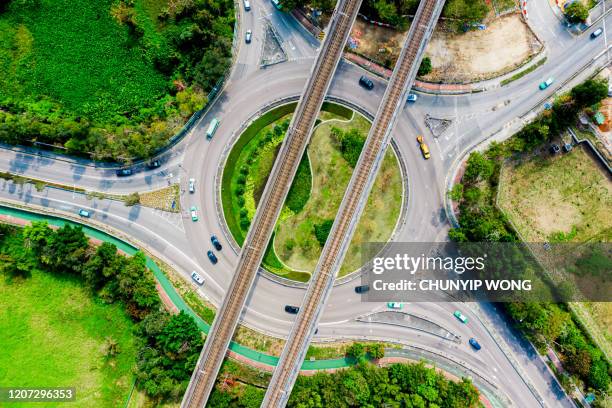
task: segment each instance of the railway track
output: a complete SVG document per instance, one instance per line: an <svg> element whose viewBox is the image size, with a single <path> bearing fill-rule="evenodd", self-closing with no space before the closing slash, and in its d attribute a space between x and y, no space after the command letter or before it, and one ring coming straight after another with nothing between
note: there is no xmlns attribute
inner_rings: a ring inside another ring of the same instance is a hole
<svg viewBox="0 0 612 408"><path fill-rule="evenodd" d="M247 237L243 245L236 271L212 326L181 404L181 408L204 408L216 380L217 375L238 322L249 292L258 270L266 248L307 144L318 114L341 56L351 28L361 4L361 0L340 0L330 23L328 33L303 91L296 110L265 188Z"/></svg>
<svg viewBox="0 0 612 408"><path fill-rule="evenodd" d="M286 404L326 301L331 291L336 273L340 267L358 221L366 202L388 144L396 115L402 106L407 92L414 80L425 47L441 11L445 0L422 0L409 31L407 40L403 48L367 139L344 196L333 226L319 260L298 315L275 370L261 407L283 408Z"/></svg>

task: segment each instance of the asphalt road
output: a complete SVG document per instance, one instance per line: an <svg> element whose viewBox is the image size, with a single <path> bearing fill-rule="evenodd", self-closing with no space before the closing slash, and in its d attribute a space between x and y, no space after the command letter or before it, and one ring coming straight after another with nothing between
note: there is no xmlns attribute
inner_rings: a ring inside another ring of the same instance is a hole
<svg viewBox="0 0 612 408"><path fill-rule="evenodd" d="M113 169L48 154L41 156L24 149L0 149L0 169L18 174L98 191L118 193L153 190L175 182L180 182L182 208L198 205L201 221L192 222L187 212L172 214L141 207L125 207L121 202L93 199L66 190L48 189L38 192L31 186L17 186L10 182L0 181L0 196L50 208L76 212L80 208L92 209L93 218L135 238L152 249L187 277L192 270L198 270L208 281L200 293L214 303L219 304L232 275L238 258L223 233L217 211L218 184L216 178L229 142L238 130L261 109L279 99L298 96L306 81L318 44L291 18L276 11L268 1L254 0L251 12L241 13L239 54L230 80L220 98L190 135L162 156L162 168L147 172L141 165L133 177L117 178ZM548 59L544 66L503 88L495 88L479 94L451 96L420 95L417 103L406 106L397 122L393 136L407 171L406 217L398 228L396 239L400 241L433 242L446 240L448 225L444 209L445 180L461 152L495 135L502 135L524 124L522 117L542 98L550 95L588 61L603 51L606 38L591 39L586 35L572 37L553 14L546 0L530 2L531 25L545 44ZM437 352L462 362L499 386L500 392L517 406L538 406L538 402L515 368L524 371L548 406L569 406L536 356L528 353L495 312L487 313L513 351L513 360L509 360L468 305L448 303L409 303L404 310L432 320L462 337L460 344L425 333L397 326L355 321L355 317L386 309L384 304L363 303L352 288L359 283L350 282L334 288L324 313L316 339L373 337L399 340ZM242 318L245 324L269 334L282 337L288 333L293 319L282 310L285 304L300 304L304 289L283 286L259 275ZM375 90L367 91L357 85L357 79L364 72L350 63L341 63L328 95L345 100L371 113L376 111L384 90L385 81L375 80ZM281 36L289 58L288 62L263 69L259 66L264 17L272 22ZM452 120L452 127L439 138L434 138L424 125L425 114ZM219 236L224 246L217 265L212 266L204 253L211 247L209 237L213 233ZM429 142L433 159L424 162L414 141L417 134L423 134ZM212 117L221 118L221 124L212 142L204 139L205 128ZM461 309L471 322L465 326L451 317L455 309ZM556 77L553 86L545 91L538 90L538 83L550 76ZM197 178L196 194L186 193L186 184L189 177ZM484 347L475 353L466 342L474 336ZM253 43L244 44L244 31L253 29Z"/></svg>

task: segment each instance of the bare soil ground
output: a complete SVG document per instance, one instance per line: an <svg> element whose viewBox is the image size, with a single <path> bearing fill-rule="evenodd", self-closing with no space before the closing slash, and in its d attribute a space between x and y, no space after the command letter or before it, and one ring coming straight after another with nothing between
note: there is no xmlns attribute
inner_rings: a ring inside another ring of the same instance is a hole
<svg viewBox="0 0 612 408"><path fill-rule="evenodd" d="M447 33L437 29L425 52L432 60L433 72L424 78L427 80L449 82L471 82L494 77L509 72L523 64L535 54L539 52L542 46L518 13L513 13L495 19L487 24L487 30L476 30L461 34ZM391 69L398 57L405 38L405 33L388 28L370 24L359 18L354 25L351 36L359 46L353 51Z"/></svg>
<svg viewBox="0 0 612 408"><path fill-rule="evenodd" d="M466 82L491 78L509 72L518 67L535 54L539 52L542 46L522 19L520 14L514 13L496 19L487 25L487 29L471 31L460 35L450 34L436 31L426 50L426 54L432 59L433 72L424 78L433 81L456 82Z"/></svg>

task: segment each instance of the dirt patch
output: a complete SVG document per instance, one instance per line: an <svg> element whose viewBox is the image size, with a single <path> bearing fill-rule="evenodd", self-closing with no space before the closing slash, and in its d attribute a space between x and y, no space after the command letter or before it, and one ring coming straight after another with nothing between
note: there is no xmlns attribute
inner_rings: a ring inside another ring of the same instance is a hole
<svg viewBox="0 0 612 408"><path fill-rule="evenodd" d="M449 33L437 29L426 50L426 55L432 59L433 72L423 79L435 82L472 82L495 77L511 71L522 65L541 50L542 45L522 19L519 13L511 13L488 22L486 30L476 30L461 34ZM355 23L351 35L352 51L388 68L393 68L405 40L406 32L400 32L396 30L371 24L359 18Z"/></svg>
<svg viewBox="0 0 612 408"><path fill-rule="evenodd" d="M461 35L451 35L447 33L436 31L426 50L426 54L431 58L433 71L424 78L431 81L458 82L464 82L487 79L504 74L522 65L527 60L540 51L542 46L522 19L519 14L510 14L493 20L486 30L471 31Z"/></svg>
<svg viewBox="0 0 612 408"><path fill-rule="evenodd" d="M357 46L353 51L391 69L399 57L399 54L405 40L406 33L390 28L374 25L359 18L355 22L351 34L351 40Z"/></svg>

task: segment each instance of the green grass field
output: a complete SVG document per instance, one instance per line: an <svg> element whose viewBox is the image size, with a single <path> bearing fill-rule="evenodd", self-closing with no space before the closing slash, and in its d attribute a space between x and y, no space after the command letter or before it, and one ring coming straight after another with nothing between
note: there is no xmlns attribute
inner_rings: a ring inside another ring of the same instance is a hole
<svg viewBox="0 0 612 408"><path fill-rule="evenodd" d="M118 122L125 113L132 114L145 107L154 105L155 101L166 92L167 80L145 57L137 44L132 44L127 28L118 24L111 15L112 0L89 1L55 0L40 0L37 5L21 6L11 5L9 10L0 14L0 67L3 74L0 80L0 97L11 96L15 98L37 100L41 95L58 103L65 111L101 122Z"/></svg>
<svg viewBox="0 0 612 408"><path fill-rule="evenodd" d="M500 179L500 191L498 205L513 223L526 242L609 242L612 238L612 219L609 214L612 203L612 182L585 147L580 146L565 154L554 157L531 157L506 165ZM609 303L580 303L572 302L569 306L597 344L608 356L612 354L612 336L609 323L612 319L612 308ZM576 254L568 254L567 258L560 256L556 258L561 264L574 258Z"/></svg>
<svg viewBox="0 0 612 408"><path fill-rule="evenodd" d="M92 298L79 280L33 270L31 277L24 279L7 280L5 275L0 275L0 369L0 383L4 386L37 387L76 387L76 402L65 404L72 407L106 407L113 408L123 406L126 400L133 381L131 370L135 360L134 325L119 304L108 305ZM109 341L117 342L119 354L114 357L106 357ZM14 404L3 403L2 407L15 407L24 408L51 405L22 403Z"/></svg>

